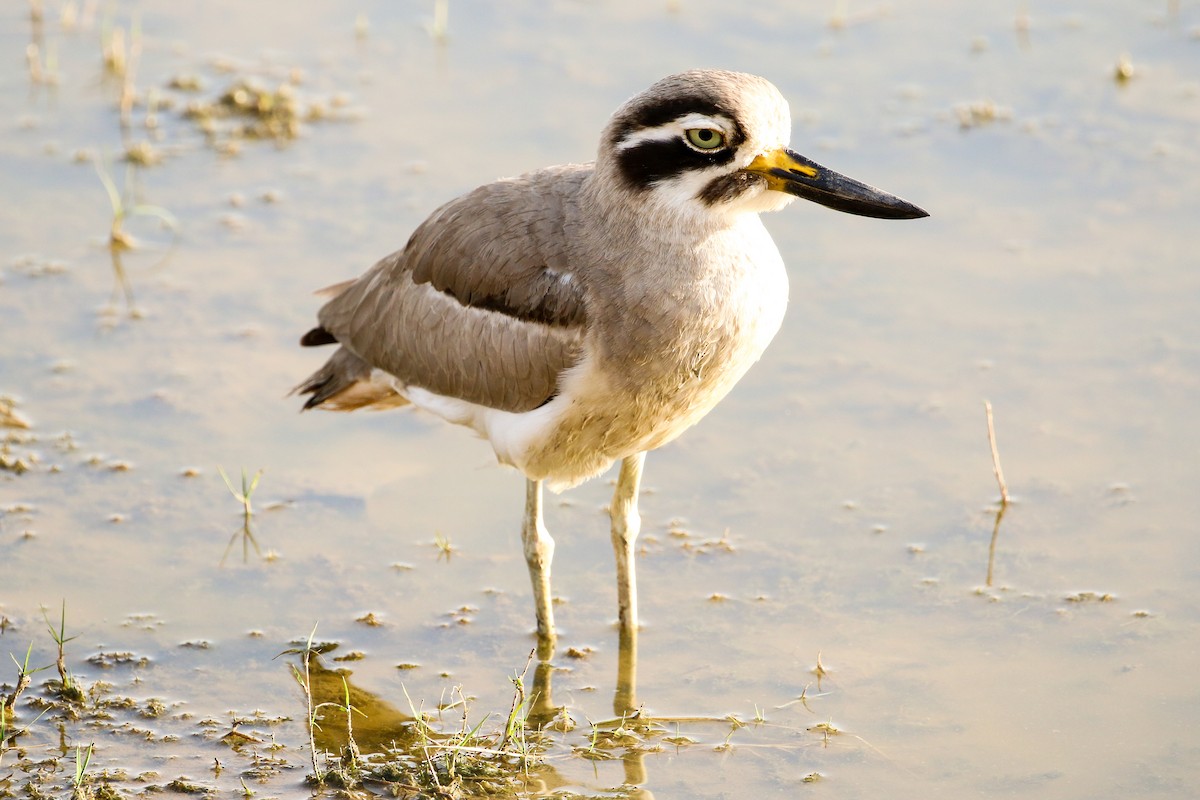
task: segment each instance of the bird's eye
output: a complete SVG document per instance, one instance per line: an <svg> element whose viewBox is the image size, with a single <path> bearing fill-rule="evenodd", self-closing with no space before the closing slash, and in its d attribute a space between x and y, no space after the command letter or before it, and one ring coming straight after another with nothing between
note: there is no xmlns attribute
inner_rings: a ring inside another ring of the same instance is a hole
<svg viewBox="0 0 1200 800"><path fill-rule="evenodd" d="M722 132L712 129L699 128L695 129L690 129L685 132L687 142L693 147L702 151L712 151L720 148L725 145L725 138Z"/></svg>

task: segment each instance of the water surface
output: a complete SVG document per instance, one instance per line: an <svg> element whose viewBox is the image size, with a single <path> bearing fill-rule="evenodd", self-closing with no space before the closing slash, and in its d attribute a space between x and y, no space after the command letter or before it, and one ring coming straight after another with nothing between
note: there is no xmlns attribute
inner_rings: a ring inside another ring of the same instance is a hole
<svg viewBox="0 0 1200 800"><path fill-rule="evenodd" d="M697 744L646 756L638 770L556 754L562 786L597 793L631 779L658 797L781 797L822 790L840 797L1181 797L1197 780L1200 538L1195 535L1200 286L1193 229L1200 182L1200 5L1168 2L956 5L929 1L903 4L657 3L452 4L445 42L430 34L431 4L371 3L296 13L288 3L114 4L66 29L53 2L39 30L19 2L3 10L0 163L7 205L0 219L0 387L31 426L7 445L34 468L0 472L0 642L10 653L54 661L40 609L66 603L74 672L138 698L161 697L202 718L235 711L295 716L273 732L302 766L302 710L287 666L271 657L312 631L366 657L352 664L356 685L404 709L404 691L429 703L461 684L481 711L505 711L532 642L532 605L518 539L523 483L468 434L418 414L300 415L286 392L322 358L295 345L320 303L310 291L356 274L399 245L434 206L485 181L547 164L591 159L598 130L617 103L664 74L701 65L742 69L768 76L792 102L797 151L919 203L932 217L899 225L795 205L767 220L791 272L791 310L776 343L734 393L695 430L647 458L638 697L652 714L767 719L736 732L718 722L682 725ZM582 723L610 717L618 654L604 478L549 501L563 647L593 648L585 660L558 656L553 698ZM301 101L331 110L285 144L246 142L231 156L179 112L190 99L211 100L245 75L272 86L293 77ZM215 746L185 737L166 748L99 742L95 764L183 774L235 792L234 776L205 774ZM178 221L177 241L147 214L126 223L142 245L123 256L133 301L119 291L105 239L113 214L91 160L100 157L132 202L164 208ZM139 29L132 125L121 131L120 81L104 73L100 41L112 28ZM254 498L256 544L243 561L240 509L216 472L265 471ZM992 401L1004 469L1015 501L1001 522L987 584L996 499L983 408ZM105 650L133 651L149 664L104 670L84 659ZM120 154L144 140L164 156L161 164L127 171ZM32 42L52 83L33 82L21 55ZM265 786L271 796L300 792L298 769ZM173 101L146 127L148 93ZM155 723L159 738L187 725L172 715ZM28 736L48 747L56 732L33 725ZM169 88L176 77L199 78L197 92ZM843 732L827 740L810 727L825 722Z"/></svg>

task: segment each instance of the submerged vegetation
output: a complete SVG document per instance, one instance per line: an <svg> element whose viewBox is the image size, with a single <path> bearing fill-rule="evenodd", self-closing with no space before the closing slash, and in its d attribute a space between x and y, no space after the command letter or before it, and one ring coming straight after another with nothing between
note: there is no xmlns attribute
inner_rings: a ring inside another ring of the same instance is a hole
<svg viewBox="0 0 1200 800"><path fill-rule="evenodd" d="M335 119L349 119L353 115L346 108L348 102L345 95L336 95L329 100L307 99L300 90L302 74L294 70L287 78L272 87L255 77L238 77L213 99L190 99L185 105L182 112L184 118L189 120L203 133L210 144L227 155L238 152L240 142L246 140L263 140L285 143L300 136L303 124ZM190 88L200 84L192 84L189 79L171 79L167 87Z"/></svg>
<svg viewBox="0 0 1200 800"><path fill-rule="evenodd" d="M539 759L548 749L550 740L527 725L529 706L524 687L525 671L513 678L516 694L504 723L485 731L490 715L472 725L469 721L470 704L460 686L451 691L452 702L439 707L436 715L426 713L404 692L410 713L406 716L375 696L356 692L370 708L396 723L386 744L378 740L378 729L372 735L365 755L354 733L354 717L368 718L367 713L355 705L346 673L329 671L319 663L319 653L329 645L314 645L312 634L302 647L284 651L300 659L291 669L304 697L312 771L307 779L315 785L351 789L371 784L385 785L391 794L417 792L432 796L453 797L520 793L541 766ZM448 729L441 724L446 712L461 710L457 728Z"/></svg>
<svg viewBox="0 0 1200 800"><path fill-rule="evenodd" d="M476 715L471 697L459 686L450 687L430 711L403 688L397 703L355 685L348 670L327 668L321 659L339 644L315 641L316 630L282 653L299 690L302 714L230 711L223 715L207 715L153 694L153 660L130 652L100 651L83 660L81 668L117 672L111 681L82 676L67 666L76 636L68 636L65 604L55 624L43 610L54 650L46 657L32 641L21 658L12 654L16 680L0 683L0 798L68 797L72 800L127 798L157 791L209 795L220 790L245 797L298 791L300 782L330 796L377 796L451 799L473 797L535 797L553 791L556 798L634 797L644 779L643 759L654 753L698 748L722 751L738 746L743 730L772 729L793 741L772 747L818 747L838 731L826 721L803 727L775 725L758 705L748 717L653 717L641 711L579 727L564 707L545 709L540 673L529 679L531 661L510 675L513 697L506 710ZM593 771L585 765L609 761L623 763L626 778L616 785L579 793L578 775ZM39 683L34 678L41 672L52 673Z"/></svg>

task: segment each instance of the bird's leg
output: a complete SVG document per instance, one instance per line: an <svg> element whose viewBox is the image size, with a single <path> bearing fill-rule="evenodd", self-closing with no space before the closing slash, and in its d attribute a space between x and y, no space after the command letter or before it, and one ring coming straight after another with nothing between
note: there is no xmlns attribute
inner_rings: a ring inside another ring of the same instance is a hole
<svg viewBox="0 0 1200 800"><path fill-rule="evenodd" d="M637 508L637 502L641 477L645 456L644 452L625 458L622 463L610 509L612 528L612 539L616 560L618 595L619 625L622 630L637 630L637 599L634 557L634 545L640 529L640 518Z"/></svg>
<svg viewBox="0 0 1200 800"><path fill-rule="evenodd" d="M542 516L542 485L540 480L527 480L527 491L522 533L523 548L531 579L535 604L539 642L539 659L548 660L553 653L555 637L550 582L550 571L554 548L554 542L545 527Z"/></svg>

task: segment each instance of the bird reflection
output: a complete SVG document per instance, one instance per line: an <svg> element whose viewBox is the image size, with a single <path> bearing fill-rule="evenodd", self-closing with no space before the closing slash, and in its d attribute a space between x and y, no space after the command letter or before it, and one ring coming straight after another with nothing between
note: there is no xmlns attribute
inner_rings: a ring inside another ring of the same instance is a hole
<svg viewBox="0 0 1200 800"><path fill-rule="evenodd" d="M621 625L619 632L619 644L616 682L613 703L614 716L627 717L638 713L638 704L636 686L637 656L637 629ZM539 635L537 652L538 662L534 672L533 699L529 718L532 724L544 726L550 723L558 713L559 708L554 705L552 697L552 676L554 669L552 661L555 649L554 637Z"/></svg>
<svg viewBox="0 0 1200 800"><path fill-rule="evenodd" d="M616 682L613 699L613 714L620 720L632 719L640 713L637 695L637 627L620 624ZM534 727L551 727L561 711L553 702L552 691L553 658L555 646L554 636L539 635L537 652L539 660L534 675L534 697L528 720ZM634 787L626 796L643 800L653 800L653 793L643 787L649 779L645 762L646 752L639 747L628 747L622 757L625 776L623 782L625 786Z"/></svg>
<svg viewBox="0 0 1200 800"><path fill-rule="evenodd" d="M317 751L339 754L377 753L400 754L412 752L428 758L427 747L428 741L444 741L450 747L456 735L436 732L381 696L355 685L350 669L328 667L314 647L309 657L308 672L312 708L320 710L320 725L312 730ZM518 701L528 702L525 722L530 729L545 731L561 730L564 718L569 721L562 708L554 705L552 687L554 648L544 641L539 643L530 687L526 690L518 677ZM622 630L619 642L617 679L613 707L620 721L637 717L636 676L636 630ZM625 747L621 759L624 775L622 782L628 788L623 797L653 800L653 793L643 787L649 780L645 750L639 747ZM527 790L539 795L576 782L543 762L524 776ZM352 742L345 716L347 707L354 709ZM332 648L322 648L327 654Z"/></svg>

